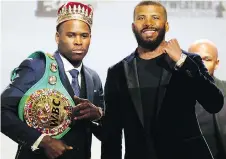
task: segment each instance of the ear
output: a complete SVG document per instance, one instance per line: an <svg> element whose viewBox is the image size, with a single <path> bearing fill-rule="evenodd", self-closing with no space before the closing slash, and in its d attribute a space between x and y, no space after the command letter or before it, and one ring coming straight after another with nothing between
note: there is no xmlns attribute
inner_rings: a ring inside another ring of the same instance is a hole
<svg viewBox="0 0 226 159"><path fill-rule="evenodd" d="M135 24L133 22L131 26L132 26L132 30L134 33L135 28Z"/></svg>
<svg viewBox="0 0 226 159"><path fill-rule="evenodd" d="M217 70L219 66L219 61L220 63L219 58L216 62L214 69L215 70Z"/></svg>
<svg viewBox="0 0 226 159"><path fill-rule="evenodd" d="M165 24L165 29L167 33L169 30L169 23L167 21Z"/></svg>
<svg viewBox="0 0 226 159"><path fill-rule="evenodd" d="M55 36L55 40L58 45L59 43L59 39L60 33L58 32L56 32Z"/></svg>

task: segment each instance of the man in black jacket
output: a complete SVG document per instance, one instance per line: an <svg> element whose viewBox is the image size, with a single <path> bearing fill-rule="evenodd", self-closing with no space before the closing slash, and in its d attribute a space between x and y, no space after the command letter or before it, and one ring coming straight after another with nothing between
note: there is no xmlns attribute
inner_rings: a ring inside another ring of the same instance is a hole
<svg viewBox="0 0 226 159"><path fill-rule="evenodd" d="M224 105L220 112L213 114L208 113L197 101L196 110L196 112L200 127L205 138L213 155L215 159L225 159L226 157L226 81L219 80L219 79L214 76L214 72L217 68L219 64L218 54L218 50L216 46L213 42L210 41L205 39L201 39L196 41L190 46L188 51L200 55L210 75L214 78L216 86L221 90L224 96ZM214 102L213 105L214 107Z"/></svg>
<svg viewBox="0 0 226 159"><path fill-rule="evenodd" d="M212 159L211 154L202 136L196 119L195 108L196 100L199 101L208 112L213 113L219 112L223 105L223 96L220 90L214 85L214 81L203 64L200 56L188 53L181 49L176 39L165 41L165 34L169 29L169 25L167 21L167 13L165 8L160 3L152 1L142 1L135 7L134 14L134 21L131 25L136 38L138 45L137 49L130 55L113 66L109 68L105 86L106 111L103 120L102 153L101 155L102 159L121 159L122 130L124 130L125 142L125 159ZM214 107L211 103L215 103Z"/></svg>

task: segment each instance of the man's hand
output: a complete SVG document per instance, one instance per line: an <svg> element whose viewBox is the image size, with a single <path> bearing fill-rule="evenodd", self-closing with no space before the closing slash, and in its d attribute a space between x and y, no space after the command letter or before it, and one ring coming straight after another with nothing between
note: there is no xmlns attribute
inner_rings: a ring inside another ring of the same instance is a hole
<svg viewBox="0 0 226 159"><path fill-rule="evenodd" d="M168 54L171 59L175 62L176 62L180 59L182 51L177 40L175 39L171 39L171 40L167 42L167 44L163 47L163 51Z"/></svg>
<svg viewBox="0 0 226 159"><path fill-rule="evenodd" d="M78 103L74 108L73 106L72 113L72 114L76 114L76 113L79 115L73 116L74 120L88 119L92 121L92 120L96 120L101 118L103 113L102 110L90 102L89 100L80 98L76 96L74 96L75 101Z"/></svg>
<svg viewBox="0 0 226 159"><path fill-rule="evenodd" d="M71 150L74 148L65 144L60 140L55 139L50 137L50 136L47 135L46 137L45 135L40 144L40 147L43 147L47 156L49 157L47 158L54 159L62 155L65 151L70 150Z"/></svg>

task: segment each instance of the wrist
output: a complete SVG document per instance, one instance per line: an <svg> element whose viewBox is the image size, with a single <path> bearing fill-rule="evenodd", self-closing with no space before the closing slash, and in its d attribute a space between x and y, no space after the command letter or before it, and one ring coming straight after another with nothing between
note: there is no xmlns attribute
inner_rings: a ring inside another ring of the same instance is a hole
<svg viewBox="0 0 226 159"><path fill-rule="evenodd" d="M101 107L98 107L98 111L100 115L100 119L102 117L104 113Z"/></svg>
<svg viewBox="0 0 226 159"><path fill-rule="evenodd" d="M96 117L98 118L93 120L93 121L97 121L101 119L104 113L103 112L102 108L101 107L97 107L97 112L98 110L99 117Z"/></svg>
<svg viewBox="0 0 226 159"><path fill-rule="evenodd" d="M45 135L40 143L40 147L46 148L45 147L46 145L50 143L52 138L50 136L46 135L46 137Z"/></svg>
<svg viewBox="0 0 226 159"><path fill-rule="evenodd" d="M179 60L180 60L183 53L181 52L182 53L178 54L174 60L176 64Z"/></svg>
<svg viewBox="0 0 226 159"><path fill-rule="evenodd" d="M31 147L32 151L35 151L39 149L41 141L42 141L45 136L47 136L47 134L41 134L41 135L35 142Z"/></svg>
<svg viewBox="0 0 226 159"><path fill-rule="evenodd" d="M181 67L184 63L187 57L187 55L183 53L182 52L179 59L176 63L175 68L176 70Z"/></svg>

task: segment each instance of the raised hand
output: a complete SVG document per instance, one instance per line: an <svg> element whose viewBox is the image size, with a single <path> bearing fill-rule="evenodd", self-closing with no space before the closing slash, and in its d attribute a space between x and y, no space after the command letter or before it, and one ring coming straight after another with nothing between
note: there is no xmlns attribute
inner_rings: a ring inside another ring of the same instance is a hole
<svg viewBox="0 0 226 159"><path fill-rule="evenodd" d="M172 39L168 41L166 45L165 44L163 48L162 48L164 52L168 54L171 59L175 62L176 62L180 59L182 51L177 40L176 39Z"/></svg>

